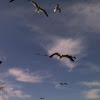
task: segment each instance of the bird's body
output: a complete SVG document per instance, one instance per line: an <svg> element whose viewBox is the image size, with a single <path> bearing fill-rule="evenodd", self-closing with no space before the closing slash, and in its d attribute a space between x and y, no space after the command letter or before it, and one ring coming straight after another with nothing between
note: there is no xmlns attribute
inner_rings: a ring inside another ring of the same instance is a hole
<svg viewBox="0 0 100 100"><path fill-rule="evenodd" d="M43 9L39 7L41 6L37 6L39 5L35 2L30 0L27 1L30 1L36 8L35 12L39 13L40 11L43 12L48 18L48 15L46 11Z"/></svg>
<svg viewBox="0 0 100 100"><path fill-rule="evenodd" d="M13 2L15 0L10 0L9 3Z"/></svg>
<svg viewBox="0 0 100 100"><path fill-rule="evenodd" d="M47 56L49 55L41 54L34 54L37 55L43 56Z"/></svg>
<svg viewBox="0 0 100 100"><path fill-rule="evenodd" d="M57 4L54 10L54 12L58 11L61 12L61 9L59 8L59 4Z"/></svg>
<svg viewBox="0 0 100 100"><path fill-rule="evenodd" d="M66 83L58 83L61 85L69 85Z"/></svg>
<svg viewBox="0 0 100 100"><path fill-rule="evenodd" d="M0 61L0 65L2 62L3 61Z"/></svg>
<svg viewBox="0 0 100 100"><path fill-rule="evenodd" d="M57 53L55 53L50 56L48 57L51 58L56 55L56 57L57 55L59 60L60 60L64 57L68 58L72 61L74 62L74 59L73 58L77 59L75 58L77 57L73 57L70 55L65 55Z"/></svg>
<svg viewBox="0 0 100 100"><path fill-rule="evenodd" d="M41 97L40 99L44 99L44 100L46 99Z"/></svg>

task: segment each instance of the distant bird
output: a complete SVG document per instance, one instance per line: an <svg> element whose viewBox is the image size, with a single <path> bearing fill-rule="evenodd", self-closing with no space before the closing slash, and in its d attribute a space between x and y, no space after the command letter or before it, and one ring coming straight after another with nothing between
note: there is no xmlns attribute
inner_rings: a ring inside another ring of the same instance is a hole
<svg viewBox="0 0 100 100"><path fill-rule="evenodd" d="M34 54L37 55L43 56L47 56L49 55L41 54Z"/></svg>
<svg viewBox="0 0 100 100"><path fill-rule="evenodd" d="M40 99L44 99L44 100L46 99L41 97Z"/></svg>
<svg viewBox="0 0 100 100"><path fill-rule="evenodd" d="M75 58L77 57L73 57L70 55L65 55L57 53L55 53L50 56L48 57L51 58L56 55L57 57L58 55L58 59L61 60L63 56L64 57L71 59L70 60L74 62L74 59L73 58L77 59Z"/></svg>
<svg viewBox="0 0 100 100"><path fill-rule="evenodd" d="M9 3L13 2L15 0L10 0Z"/></svg>
<svg viewBox="0 0 100 100"><path fill-rule="evenodd" d="M69 85L66 83L58 83L61 85Z"/></svg>
<svg viewBox="0 0 100 100"><path fill-rule="evenodd" d="M0 90L3 91L5 87L6 86L0 86Z"/></svg>
<svg viewBox="0 0 100 100"><path fill-rule="evenodd" d="M61 12L61 9L59 8L59 4L57 4L54 10L54 12L58 11Z"/></svg>
<svg viewBox="0 0 100 100"><path fill-rule="evenodd" d="M40 11L43 12L48 18L48 15L46 11L43 9L39 7L41 6L38 6L36 2L29 0L28 1L32 3L36 8L35 12L39 13Z"/></svg>
<svg viewBox="0 0 100 100"><path fill-rule="evenodd" d="M3 61L0 61L0 65L2 62Z"/></svg>

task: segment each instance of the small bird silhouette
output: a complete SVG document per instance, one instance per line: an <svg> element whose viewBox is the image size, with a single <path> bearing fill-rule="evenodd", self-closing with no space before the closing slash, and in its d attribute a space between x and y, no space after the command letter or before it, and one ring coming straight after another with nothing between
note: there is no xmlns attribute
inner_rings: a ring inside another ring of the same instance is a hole
<svg viewBox="0 0 100 100"><path fill-rule="evenodd" d="M34 54L37 55L43 56L47 56L49 55L41 54Z"/></svg>
<svg viewBox="0 0 100 100"><path fill-rule="evenodd" d="M0 65L2 62L3 61L0 61Z"/></svg>
<svg viewBox="0 0 100 100"><path fill-rule="evenodd" d="M13 2L15 0L10 0L9 3Z"/></svg>
<svg viewBox="0 0 100 100"><path fill-rule="evenodd" d="M66 83L58 83L61 85L69 85Z"/></svg>
<svg viewBox="0 0 100 100"><path fill-rule="evenodd" d="M41 6L38 6L38 4L36 2L29 0L28 1L33 4L36 8L35 12L39 13L40 11L43 12L48 18L48 15L46 11L43 9L39 7Z"/></svg>
<svg viewBox="0 0 100 100"><path fill-rule="evenodd" d="M45 100L45 98L40 97L40 99L44 99Z"/></svg>
<svg viewBox="0 0 100 100"><path fill-rule="evenodd" d="M61 12L61 9L59 8L59 4L57 4L54 10L54 12L58 11Z"/></svg>
<svg viewBox="0 0 100 100"><path fill-rule="evenodd" d="M58 56L59 61L60 60L64 57L69 58L72 62L73 60L73 63L75 58L76 60L76 57L72 57L71 55L65 55L57 53L55 53L50 56L48 57L51 58L54 56ZM73 58L74 58L74 59L73 59Z"/></svg>

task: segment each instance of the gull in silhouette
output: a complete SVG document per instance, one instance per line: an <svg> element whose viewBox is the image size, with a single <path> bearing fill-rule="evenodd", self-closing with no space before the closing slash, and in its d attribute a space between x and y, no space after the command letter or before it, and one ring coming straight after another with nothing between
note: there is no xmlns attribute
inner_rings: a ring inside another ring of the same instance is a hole
<svg viewBox="0 0 100 100"><path fill-rule="evenodd" d="M0 86L0 90L3 91L5 88L5 86Z"/></svg>
<svg viewBox="0 0 100 100"><path fill-rule="evenodd" d="M41 54L34 54L37 55L43 56L47 56L49 55Z"/></svg>
<svg viewBox="0 0 100 100"><path fill-rule="evenodd" d="M45 98L40 97L40 99L44 99L45 100Z"/></svg>
<svg viewBox="0 0 100 100"><path fill-rule="evenodd" d="M40 11L43 12L48 18L48 16L47 12L43 9L39 7L41 6L38 6L36 2L29 0L28 1L33 4L36 8L35 12L39 13Z"/></svg>
<svg viewBox="0 0 100 100"><path fill-rule="evenodd" d="M54 12L58 11L61 12L61 9L59 8L59 4L57 4L54 10Z"/></svg>
<svg viewBox="0 0 100 100"><path fill-rule="evenodd" d="M10 0L9 3L13 2L15 0Z"/></svg>
<svg viewBox="0 0 100 100"><path fill-rule="evenodd" d="M3 61L0 61L0 65L2 62Z"/></svg>
<svg viewBox="0 0 100 100"><path fill-rule="evenodd" d="M57 53L55 53L50 56L48 57L51 58L54 56L58 56L59 61L60 60L64 57L69 58L72 62L73 60L73 63L75 58L76 60L76 57L72 57L71 55L65 55ZM73 58L74 58L74 59L73 59Z"/></svg>
<svg viewBox="0 0 100 100"><path fill-rule="evenodd" d="M61 85L69 85L66 83L58 83Z"/></svg>

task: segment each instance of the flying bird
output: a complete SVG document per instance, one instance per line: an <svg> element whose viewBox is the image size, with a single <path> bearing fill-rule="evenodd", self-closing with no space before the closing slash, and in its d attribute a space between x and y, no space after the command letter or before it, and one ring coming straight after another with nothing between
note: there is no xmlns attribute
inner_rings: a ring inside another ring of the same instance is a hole
<svg viewBox="0 0 100 100"><path fill-rule="evenodd" d="M10 0L9 3L13 2L15 0Z"/></svg>
<svg viewBox="0 0 100 100"><path fill-rule="evenodd" d="M48 18L48 15L46 11L43 9L39 7L41 6L38 6L38 4L36 2L29 0L28 1L33 4L36 8L35 12L39 13L40 11L43 12Z"/></svg>
<svg viewBox="0 0 100 100"><path fill-rule="evenodd" d="M66 83L58 83L61 85L69 85Z"/></svg>
<svg viewBox="0 0 100 100"><path fill-rule="evenodd" d="M37 55L43 56L47 56L49 55L41 54L34 54Z"/></svg>
<svg viewBox="0 0 100 100"><path fill-rule="evenodd" d="M54 10L54 12L58 11L61 12L61 9L59 8L59 4L57 4Z"/></svg>
<svg viewBox="0 0 100 100"><path fill-rule="evenodd" d="M69 58L72 62L73 60L73 63L75 58L76 60L76 57L72 57L71 55L65 55L57 53L55 53L50 56L48 57L51 58L54 56L58 56L59 61L60 60L64 57ZM73 59L73 58L74 58L74 59Z"/></svg>
<svg viewBox="0 0 100 100"><path fill-rule="evenodd" d="M3 91L5 88L5 86L0 86L0 90Z"/></svg>
<svg viewBox="0 0 100 100"><path fill-rule="evenodd" d="M0 65L2 62L3 61L0 61Z"/></svg>
<svg viewBox="0 0 100 100"><path fill-rule="evenodd" d="M46 99L41 97L40 99L44 99L44 100Z"/></svg>

